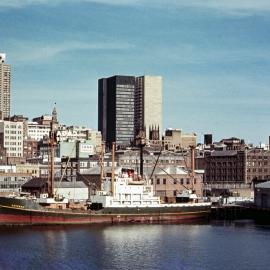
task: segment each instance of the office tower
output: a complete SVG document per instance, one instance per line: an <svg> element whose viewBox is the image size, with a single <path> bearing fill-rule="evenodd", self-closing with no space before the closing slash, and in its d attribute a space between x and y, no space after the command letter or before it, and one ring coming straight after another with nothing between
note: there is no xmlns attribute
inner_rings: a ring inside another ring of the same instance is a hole
<svg viewBox="0 0 270 270"><path fill-rule="evenodd" d="M106 146L110 148L112 143L112 142L116 142L117 148L122 148L130 145L130 142L134 140L134 108L135 86L135 76L122 76L118 75L109 78L105 78L99 79L98 84L98 130L101 131L103 141L106 141Z"/></svg>
<svg viewBox="0 0 270 270"><path fill-rule="evenodd" d="M135 135L137 135L139 131L145 129L146 133L146 138L151 139L150 135L156 133L152 131L159 131L159 139L161 138L162 126L162 76L142 76L136 78L135 104Z"/></svg>
<svg viewBox="0 0 270 270"><path fill-rule="evenodd" d="M0 117L1 115L0 119L3 119L10 116L10 65L8 65L5 63L6 55L2 53L0 53Z"/></svg>

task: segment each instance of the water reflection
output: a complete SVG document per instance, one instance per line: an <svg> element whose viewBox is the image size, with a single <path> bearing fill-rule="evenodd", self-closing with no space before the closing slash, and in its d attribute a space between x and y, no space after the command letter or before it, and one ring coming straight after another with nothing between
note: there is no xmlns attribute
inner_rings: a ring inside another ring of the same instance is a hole
<svg viewBox="0 0 270 270"><path fill-rule="evenodd" d="M46 254L47 259L49 259L54 258L55 254L57 254L64 259L67 255L68 250L67 231L66 231L62 229L56 231L52 230L44 231L43 237L44 245L44 251Z"/></svg>
<svg viewBox="0 0 270 270"><path fill-rule="evenodd" d="M21 228L17 229L9 228L0 231L0 269L88 269L92 270L99 269L133 269L153 269L157 270L170 269L192 270L207 269L217 269L221 270L234 269L242 270L247 269L268 269L268 251L270 247L270 239L269 228L265 229L249 222L240 221L229 224L187 225L141 225L101 226L63 227Z"/></svg>

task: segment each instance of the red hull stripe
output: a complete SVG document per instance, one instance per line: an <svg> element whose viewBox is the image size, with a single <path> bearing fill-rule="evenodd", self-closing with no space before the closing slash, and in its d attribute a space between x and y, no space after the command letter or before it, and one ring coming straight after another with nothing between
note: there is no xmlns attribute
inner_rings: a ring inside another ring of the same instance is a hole
<svg viewBox="0 0 270 270"><path fill-rule="evenodd" d="M88 217L76 217L54 216L39 216L12 214L0 214L0 224L12 225L13 224L27 224L31 225L38 224L80 224L103 223L110 223L133 222L143 222L147 223L152 222L178 222L187 220L200 219L206 217L205 213L197 213L199 214L187 215L180 215L182 214L174 215L162 215L158 216L154 215L128 215L130 216L124 215L99 215Z"/></svg>

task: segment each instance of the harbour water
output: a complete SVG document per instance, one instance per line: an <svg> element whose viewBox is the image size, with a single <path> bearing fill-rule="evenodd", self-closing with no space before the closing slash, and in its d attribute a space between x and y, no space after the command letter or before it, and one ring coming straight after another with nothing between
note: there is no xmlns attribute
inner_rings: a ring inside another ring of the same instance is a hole
<svg viewBox="0 0 270 270"><path fill-rule="evenodd" d="M235 269L240 270L269 269L270 261L269 251L270 247L270 226L257 225L250 221L236 221L232 223L219 222L210 224L162 225L144 225L138 224L134 225L92 226L84 226L64 227L60 226L50 227L9 227L0 229L0 270L19 269L85 269L89 270L114 269L148 269L159 270L163 269L199 270L203 269L212 270Z"/></svg>

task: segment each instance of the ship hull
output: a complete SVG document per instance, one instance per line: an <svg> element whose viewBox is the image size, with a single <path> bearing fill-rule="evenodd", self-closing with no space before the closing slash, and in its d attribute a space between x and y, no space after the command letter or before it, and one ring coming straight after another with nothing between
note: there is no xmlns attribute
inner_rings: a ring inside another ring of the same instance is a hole
<svg viewBox="0 0 270 270"><path fill-rule="evenodd" d="M11 199L14 201L2 200L0 199L0 225L35 225L68 224L83 224L106 223L132 223L136 222L141 223L159 223L163 222L172 223L181 223L208 218L210 213L210 206L206 205L198 206L194 205L186 206L164 207L119 207L107 208L96 211L85 211L61 210L47 209L37 206L36 209L32 209L26 208L27 204L24 203L23 200L15 199Z"/></svg>

